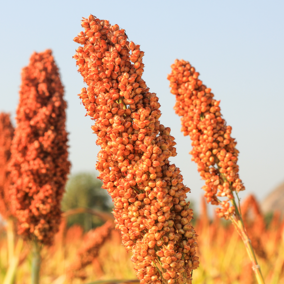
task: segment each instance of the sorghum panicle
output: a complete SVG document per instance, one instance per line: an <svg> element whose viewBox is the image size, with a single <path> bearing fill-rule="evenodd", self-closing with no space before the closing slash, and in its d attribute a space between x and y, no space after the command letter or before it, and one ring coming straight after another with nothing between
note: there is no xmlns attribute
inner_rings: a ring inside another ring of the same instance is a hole
<svg viewBox="0 0 284 284"><path fill-rule="evenodd" d="M58 70L50 49L40 53L33 53L30 59L29 65L22 70L22 83L20 89L20 101L17 109L16 120L17 123L11 149L11 161L10 165L11 177L13 183L11 196L13 204L13 208L19 224L18 229L18 233L47 245L51 244L54 235L58 230L61 219L61 214L60 205L70 167L68 159L67 144L67 133L65 127L66 116L65 111L67 105L63 97L64 93L64 89L60 79Z"/></svg>
<svg viewBox="0 0 284 284"><path fill-rule="evenodd" d="M233 191L239 192L245 189L245 188L238 174L239 168L237 164L239 151L236 148L237 141L231 137L232 127L227 125L225 120L222 117L220 106L220 101L215 100L210 88L206 87L199 78L199 74L189 62L182 60L177 60L171 65L172 71L168 78L170 82L171 91L176 97L175 112L181 117L182 131L185 136L189 135L192 141L192 151L190 152L193 161L197 163L200 175L206 184L203 188L205 191L205 196L208 202L215 205L221 205L222 208L217 209L218 215L227 219L234 211L234 207L230 205L229 200L233 199ZM218 197L226 197L226 200L219 202Z"/></svg>
<svg viewBox="0 0 284 284"><path fill-rule="evenodd" d="M94 259L98 257L100 249L104 244L110 237L114 226L112 221L107 221L104 225L88 232L84 238L84 242L82 247L78 251L76 260L70 267L67 274L69 278L74 278L76 277L84 279L85 275L83 268L92 263Z"/></svg>
<svg viewBox="0 0 284 284"><path fill-rule="evenodd" d="M90 14L88 19L83 18L82 24L84 28L74 40L84 46L78 48L74 57L81 73L88 87L81 90L80 97L89 115L96 123L91 127L98 137L97 144L101 146L96 167L100 174L99 178L103 180L103 187L108 190L114 202L114 214L117 226L121 230L123 243L127 249L133 252L132 260L138 277L142 284L147 283L191 283L192 270L198 267L199 262L196 253L196 234L190 222L193 214L186 199L186 193L191 190L182 183L183 179L179 169L174 164L170 164L169 157L176 156L174 137L170 135L170 128L162 126L159 120L161 113L157 95L150 92L142 76L144 69L143 58L144 52L140 50L140 46L128 41L124 29L120 29L118 25L111 26L108 21L98 19Z"/></svg>
<svg viewBox="0 0 284 284"><path fill-rule="evenodd" d="M10 159L11 154L10 149L13 137L14 132L14 128L10 120L10 115L7 113L0 113L0 213L2 217L6 219L12 215L10 208L10 196L9 192L10 184L10 175L8 169L8 163Z"/></svg>
<svg viewBox="0 0 284 284"><path fill-rule="evenodd" d="M264 233L266 225L265 223L265 219L261 211L260 205L256 199L254 195L250 194L246 198L242 203L241 208L243 217L245 222L249 223L253 213L254 220L253 224L247 224L248 229L253 229L258 236L259 236Z"/></svg>

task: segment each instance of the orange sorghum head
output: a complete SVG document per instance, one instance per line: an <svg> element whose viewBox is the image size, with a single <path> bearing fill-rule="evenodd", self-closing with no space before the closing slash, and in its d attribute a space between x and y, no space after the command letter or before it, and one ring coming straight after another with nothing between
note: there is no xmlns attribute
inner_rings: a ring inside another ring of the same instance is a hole
<svg viewBox="0 0 284 284"><path fill-rule="evenodd" d="M254 231L255 229L257 231L257 235L261 235L265 230L265 226L266 226L264 217L261 211L261 207L259 203L256 199L254 195L250 194L246 198L242 203L241 208L242 214L245 222L249 222L253 214L254 223L255 225L248 224L248 228L254 227Z"/></svg>
<svg viewBox="0 0 284 284"><path fill-rule="evenodd" d="M216 101L210 88L206 87L199 78L199 74L189 62L182 60L177 60L171 65L172 71L168 78L170 82L171 91L176 97L175 112L181 117L182 131L185 136L189 135L192 141L192 151L190 152L193 161L197 163L200 175L206 184L203 188L205 191L205 196L208 202L215 205L222 205L217 210L219 216L227 218L234 212L234 207L230 206L229 200L233 199L233 191L239 192L245 189L245 188L238 174L239 168L237 164L239 151L235 147L237 143L234 138L231 137L232 127L227 125L221 114L220 101ZM227 199L219 202L218 197L226 197Z"/></svg>
<svg viewBox="0 0 284 284"><path fill-rule="evenodd" d="M88 232L84 238L83 246L78 250L77 257L73 263L72 263L67 272L68 278L76 278L74 277L85 279L85 274L83 268L92 263L94 259L98 257L100 249L104 244L110 237L114 226L112 221L107 221L104 225Z"/></svg>
<svg viewBox="0 0 284 284"><path fill-rule="evenodd" d="M169 163L169 157L176 156L174 137L170 135L170 128L162 126L159 120L161 113L157 95L150 92L142 76L144 69L143 58L144 52L140 50L140 46L128 41L125 30L116 25L110 25L108 21L98 19L90 14L88 19L83 18L82 23L83 30L73 40L83 45L78 48L74 57L80 73L89 87L81 90L80 97L89 115L95 122L92 128L97 135L97 145L101 146L96 167L100 174L99 178L103 180L103 187L107 189L114 202L114 214L117 226L122 234L122 241L126 248L134 253L132 258L138 277L142 283L191 283L192 270L198 267L199 263L196 253L196 234L190 222L193 214L186 199L186 193L191 190L182 184L183 178L178 167Z"/></svg>
<svg viewBox="0 0 284 284"><path fill-rule="evenodd" d="M83 229L80 225L74 224L76 225L73 225L69 228L67 229L66 234L65 240L64 240L66 244L72 244L72 245L77 242L80 242L82 238L83 234Z"/></svg>
<svg viewBox="0 0 284 284"><path fill-rule="evenodd" d="M10 177L8 169L8 163L10 159L11 154L10 149L14 133L14 128L10 120L10 115L7 113L0 113L0 213L3 218L7 218L12 215L10 208L10 197L9 193L10 181Z"/></svg>
<svg viewBox="0 0 284 284"><path fill-rule="evenodd" d="M11 191L12 206L19 223L18 229L18 233L47 245L51 244L54 235L58 230L61 219L61 214L60 205L70 167L70 163L68 159L67 133L65 127L66 116L65 111L67 104L63 98L64 90L51 50L47 50L40 53L33 53L30 59L29 65L22 70L22 83L20 89L20 98L16 116L17 125L12 143L10 168L12 184Z"/></svg>
<svg viewBox="0 0 284 284"><path fill-rule="evenodd" d="M252 245L257 255L265 259L267 256L264 248L263 241L265 238L263 237L265 233L266 229L266 225L265 220L260 208L260 205L256 199L254 195L251 194L246 197L246 199L242 202L241 206L241 210L243 217L244 222L246 226L247 232L251 240Z"/></svg>

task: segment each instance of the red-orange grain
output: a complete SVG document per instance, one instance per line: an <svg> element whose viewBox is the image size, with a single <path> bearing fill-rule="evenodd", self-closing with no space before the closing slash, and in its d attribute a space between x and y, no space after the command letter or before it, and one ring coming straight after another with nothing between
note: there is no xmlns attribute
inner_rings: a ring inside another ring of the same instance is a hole
<svg viewBox="0 0 284 284"><path fill-rule="evenodd" d="M2 217L6 219L12 215L10 203L10 193L9 191L11 179L10 178L10 174L8 168L8 163L10 159L11 154L10 149L14 133L14 128L10 120L10 115L7 113L0 113L0 213Z"/></svg>
<svg viewBox="0 0 284 284"><path fill-rule="evenodd" d="M191 190L182 184L183 178L178 167L168 161L170 157L176 156L174 137L170 135L170 128L164 127L159 120L161 113L157 95L151 92L142 78L144 67L142 61L144 54L139 45L129 42L124 30L117 25L111 26L108 21L98 19L90 14L88 19L83 18L82 23L84 30L73 41L83 45L78 48L74 57L79 71L83 77L88 87L81 90L80 98L85 106L87 113L95 122L92 129L98 137L96 143L101 147L96 168L100 173L99 177L103 182L103 187L107 189L113 200L116 223L122 234L123 245L133 252L132 260L138 277L142 283L191 283L192 270L198 267L199 262L196 253L197 242L195 232L190 223L193 213L186 201L186 193ZM173 259L159 258L160 255L170 251ZM180 212L186 210L187 214L182 224ZM176 257L180 254L184 259ZM187 230L193 234L187 235ZM168 263L175 263L171 267Z"/></svg>
<svg viewBox="0 0 284 284"><path fill-rule="evenodd" d="M181 118L182 131L185 136L189 135L192 142L192 151L190 152L193 161L197 164L200 175L205 182L204 190L207 201L214 205L219 205L222 207L217 209L218 215L227 219L234 213L235 208L229 204L233 198L233 191L239 192L245 189L245 188L239 176L239 168L237 164L239 151L236 148L237 141L231 137L232 127L227 125L226 121L222 117L220 106L220 101L215 100L210 88L207 88L199 78L199 74L191 64L184 60L177 60L171 65L172 71L168 78L170 82L171 93L176 97L175 111ZM219 201L223 196L226 200Z"/></svg>
<svg viewBox="0 0 284 284"><path fill-rule="evenodd" d="M22 81L20 89L20 96L19 103L16 114L16 127L11 149L11 156L10 167L12 184L11 189L11 199L13 211L18 220L18 233L30 239L36 240L43 244L51 245L54 234L58 231L61 219L61 212L60 205L70 167L70 163L68 159L67 133L65 127L66 116L65 112L67 105L63 97L64 91L57 68L50 49L40 53L33 53L28 66L22 69Z"/></svg>

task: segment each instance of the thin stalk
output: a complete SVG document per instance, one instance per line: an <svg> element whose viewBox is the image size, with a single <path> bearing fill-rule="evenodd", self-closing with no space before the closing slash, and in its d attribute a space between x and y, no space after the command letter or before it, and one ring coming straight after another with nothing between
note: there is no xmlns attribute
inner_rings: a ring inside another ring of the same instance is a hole
<svg viewBox="0 0 284 284"><path fill-rule="evenodd" d="M271 283L274 284L280 283L279 281L281 274L283 263L283 254L284 250L283 241L282 239L282 244L279 250L279 253L277 258L275 262L275 268L273 274L272 280Z"/></svg>
<svg viewBox="0 0 284 284"><path fill-rule="evenodd" d="M233 191L231 187L230 188L233 198L231 199L230 200L233 205L235 209L235 214L230 216L230 220L231 220L234 226L241 237L244 244L249 257L252 263L252 268L255 274L258 284L265 284L263 276L255 254L252 246L251 241L248 236L242 217L241 212L240 199L237 192L236 193L236 194L238 201L239 206L237 205ZM227 181L223 174L220 174L224 181ZM215 156L215 160L217 164L218 165L219 161ZM220 167L218 166L219 171Z"/></svg>
<svg viewBox="0 0 284 284"><path fill-rule="evenodd" d="M13 284L15 279L15 276L19 261L20 257L20 254L23 247L23 240L20 238L18 241L15 249L15 253L12 258L9 264L9 267L5 276L5 278L3 284Z"/></svg>
<svg viewBox="0 0 284 284"><path fill-rule="evenodd" d="M221 268L222 266L222 271L226 271L227 267L229 267L232 260L234 256L235 250L238 243L238 237L235 233L231 238L228 246L222 261Z"/></svg>
<svg viewBox="0 0 284 284"><path fill-rule="evenodd" d="M36 240L35 239L32 243L32 254L33 252L32 261L32 280L31 278L32 282L30 283L35 284L39 284L40 276L40 272L41 258L40 253L41 249L40 246Z"/></svg>
<svg viewBox="0 0 284 284"><path fill-rule="evenodd" d="M7 221L7 236L8 254L8 263L10 264L12 262L14 255L15 238L14 229L14 222L13 218L9 217Z"/></svg>
<svg viewBox="0 0 284 284"><path fill-rule="evenodd" d="M252 263L252 268L255 274L257 281L258 284L265 284L263 276L255 254L254 250L252 246L251 241L249 238L241 215L235 200L235 198L231 199L231 201L235 209L235 215L232 215L230 218L234 226L241 237L244 244L249 257Z"/></svg>

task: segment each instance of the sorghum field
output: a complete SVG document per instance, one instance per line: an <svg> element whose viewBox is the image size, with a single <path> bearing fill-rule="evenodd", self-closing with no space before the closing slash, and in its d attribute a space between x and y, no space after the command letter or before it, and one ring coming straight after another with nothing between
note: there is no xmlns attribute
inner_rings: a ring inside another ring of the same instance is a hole
<svg viewBox="0 0 284 284"><path fill-rule="evenodd" d="M125 280L137 280L131 261L131 253L127 253L121 242L121 237L119 232L109 225L83 233L83 228L76 224L66 229L66 221L64 217L59 231L56 235L54 244L50 247L45 247L42 252L41 283L52 283L56 284L65 283L93 283L101 281L110 280L109 283L128 282ZM222 222L216 215L213 219L208 216L206 201L202 198L201 205L202 211L194 223L198 236L199 247L197 253L200 258L200 266L194 273L194 283L240 283L249 284L256 283L243 243L231 224ZM253 196L249 196L243 203L242 210L251 240L254 247L262 269L266 283L282 283L284 279L284 249L283 222L276 213L267 223L259 210L259 205ZM15 283L30 283L30 274L32 258L31 249L29 243L25 243L17 253L18 265ZM1 227L1 284L8 268L7 255L8 254L5 228Z"/></svg>
<svg viewBox="0 0 284 284"><path fill-rule="evenodd" d="M134 38L126 33L127 27L90 14L77 21L77 31L68 40L77 46L70 60L81 81L81 90L77 92L77 102L85 112L85 124L90 123L89 133L95 137L93 148L98 149L97 158L92 160L98 174L86 172L71 174L70 144L74 138L67 131L67 117L68 101L62 81L66 73L61 73L56 54L51 48L31 53L27 65L16 72L21 74L18 103L15 107L15 120L9 112L0 111L0 284L85 284L114 283L167 284L238 284L284 284L284 230L283 209L279 207L279 202L265 211L257 196L247 193L240 161L240 152L232 125L226 117L228 113L222 103L217 92L200 75L199 69L205 68L191 63L185 58L172 60L169 74L164 78L169 88L170 98L174 100L172 107L180 122L174 127L180 127L186 143L191 146L189 155L183 157L182 163L194 164L202 185L200 190L203 194L198 205L190 194L196 189L187 184L188 173L181 170L179 164L181 160L172 159L178 155L177 133L162 120L161 94L153 92L145 75L147 56L139 42L139 34ZM271 142L270 149L262 148L254 164L258 163L264 154L274 147ZM250 133L246 138L248 143L254 132ZM78 117L80 113L73 113L72 117ZM273 167L268 165L265 174Z"/></svg>

